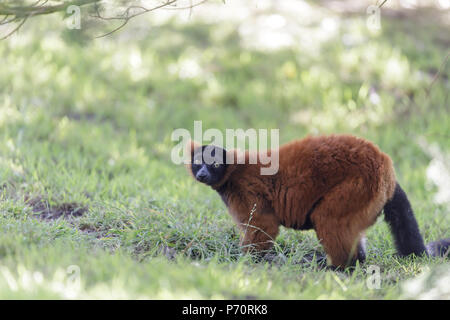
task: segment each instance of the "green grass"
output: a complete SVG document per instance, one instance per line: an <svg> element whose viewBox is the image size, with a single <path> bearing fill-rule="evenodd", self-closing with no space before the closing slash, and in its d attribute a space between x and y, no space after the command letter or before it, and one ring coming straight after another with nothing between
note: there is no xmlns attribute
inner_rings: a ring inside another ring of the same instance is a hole
<svg viewBox="0 0 450 320"><path fill-rule="evenodd" d="M194 19L186 23L171 21L142 29L132 24L118 34L95 41L86 37L94 32L87 27L80 32L64 30L58 18L32 19L18 35L0 43L1 70L0 79L0 298L175 298L366 299L391 299L422 296L407 289L404 284L429 269L429 274L449 274L450 262L437 258L398 258L386 225L380 220L368 233L368 260L351 274L321 270L315 261L306 262L304 258L324 253L314 233L283 229L271 254L276 257L272 262L258 261L239 252L239 235L218 194L192 180L183 167L170 162L171 132L177 128L193 129L193 120L203 120L203 128L279 128L282 143L311 134L339 132L352 133L372 140L393 158L398 178L411 201L426 242L449 236L448 205L433 202L437 187L427 180L426 172L433 157L419 145L419 138L437 146L444 156L450 153L449 81L450 63L446 64L428 94L433 78L448 52L448 26L411 17L399 19L383 17L381 33L374 35L367 30L364 16L337 16L325 10L325 14L337 18L336 35L325 40L317 40L317 52L300 43L292 47L270 51L246 47L236 29L225 23L211 24ZM369 289L366 284L369 265L379 265L382 277L380 289ZM81 212L81 216L43 219L42 212L60 213L63 209ZM305 33L316 30L317 23L304 25ZM448 298L448 285L439 296Z"/></svg>

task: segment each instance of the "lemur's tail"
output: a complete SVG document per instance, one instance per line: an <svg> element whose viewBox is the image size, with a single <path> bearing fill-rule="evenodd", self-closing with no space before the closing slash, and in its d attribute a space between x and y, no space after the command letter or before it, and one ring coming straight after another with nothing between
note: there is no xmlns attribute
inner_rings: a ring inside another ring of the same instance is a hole
<svg viewBox="0 0 450 320"><path fill-rule="evenodd" d="M445 238L447 239L443 239L433 242L432 242L426 245L427 251L430 255L434 256L438 256L447 257L450 255L450 238Z"/></svg>
<svg viewBox="0 0 450 320"><path fill-rule="evenodd" d="M447 255L450 248L450 238L432 242L426 246L420 233L417 222L407 196L398 183L397 182L393 197L385 205L384 210L385 220L389 225L394 238L395 244L399 255L404 256L412 254L418 255L427 254L433 256L443 256Z"/></svg>

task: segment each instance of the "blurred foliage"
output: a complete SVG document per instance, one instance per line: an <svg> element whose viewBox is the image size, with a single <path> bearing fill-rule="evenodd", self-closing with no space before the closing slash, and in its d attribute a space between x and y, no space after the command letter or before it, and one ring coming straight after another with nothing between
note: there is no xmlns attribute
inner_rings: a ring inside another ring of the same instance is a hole
<svg viewBox="0 0 450 320"><path fill-rule="evenodd" d="M426 240L449 237L448 205L432 203L432 195L439 187L427 181L427 169L432 157L418 144L418 140L437 147L442 154L450 153L449 81L450 63L444 64L448 51L449 27L436 18L439 10L408 11L410 15L399 17L387 9L381 20L382 30L373 31L367 27L365 14L336 13L327 7L300 1L292 8L249 5L229 18L224 7L198 7L191 15L169 11L137 19L115 34L94 41L94 37L108 30L87 19L82 21L82 30L68 30L59 16L32 19L19 33L0 43L1 68L0 77L0 214L1 237L0 256L14 279L21 279L26 270L41 270L49 279L68 264L81 264L83 273L93 286L110 281L125 260L127 274L116 275L130 287L120 285L116 291L130 290L124 297L135 297L139 294L152 297L229 297L352 298L398 297L397 282L421 272L428 259L406 261L393 257L394 248L385 224L378 224L369 231L369 264L381 265L387 276L381 291L367 291L364 269L336 282L336 275L317 270L314 264L298 265L304 256L321 250L314 233L282 230L274 253L289 259L285 265L266 274L265 265L249 262L239 253L237 232L220 199L214 192L192 181L182 167L170 163L171 132L177 128L193 129L193 120L203 120L203 128L279 128L282 143L310 134L351 133L371 139L393 158L399 180L411 199ZM49 207L75 202L90 208L83 217L50 221L37 220L38 214L28 199L40 199ZM185 271L191 260L178 260L172 264L153 258L167 255L168 250L176 255L196 260L211 276L190 265L191 278L187 279ZM35 295L22 287L14 297L41 296L54 297L50 280L45 280ZM149 284L165 271L179 282L168 279L144 289L134 280L149 271ZM252 287L234 286L255 270L263 279ZM10 297L11 288L2 281L0 273L0 297ZM295 7L308 18L290 17ZM84 296L96 296L87 286ZM92 258L86 251L98 250ZM103 249L119 255L109 256Z"/></svg>

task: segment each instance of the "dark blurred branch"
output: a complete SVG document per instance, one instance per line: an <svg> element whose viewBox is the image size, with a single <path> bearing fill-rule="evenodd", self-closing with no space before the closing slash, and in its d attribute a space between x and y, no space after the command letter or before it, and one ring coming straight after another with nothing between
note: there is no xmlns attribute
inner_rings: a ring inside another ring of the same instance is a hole
<svg viewBox="0 0 450 320"><path fill-rule="evenodd" d="M436 81L439 77L442 71L447 63L448 60L450 55L450 50L445 57L439 68L433 77L433 78L430 85L429 86L426 90L427 97L429 97L432 87Z"/></svg>
<svg viewBox="0 0 450 320"><path fill-rule="evenodd" d="M44 5L49 1L42 1L40 0L31 5L15 6L6 5L0 3L0 16L12 16L16 18L29 18L27 17L42 15L65 11L68 7L72 5L79 6L83 6L102 1L100 0L80 0L66 1L60 4L50 5Z"/></svg>
<svg viewBox="0 0 450 320"><path fill-rule="evenodd" d="M58 12L65 12L69 6L75 5L80 7L98 2L101 0L80 0L66 1L60 4L46 5L49 0L38 0L33 3L28 5L12 5L0 3L0 25L5 25L15 23L17 23L17 26L4 36L0 38L0 40L4 40L19 30L30 17L51 14Z"/></svg>
<svg viewBox="0 0 450 320"><path fill-rule="evenodd" d="M91 5L94 7L94 13L91 17L107 21L121 21L120 25L116 27L111 31L98 37L103 37L115 32L124 27L132 18L166 7L170 7L170 9L187 9L192 10L192 8L201 4L209 0L200 0L195 3L190 2L189 6L175 8L177 0L168 0L160 1L160 4L150 7L135 5L124 6L125 8L122 13L112 16L103 15L101 5L103 0L79 0L57 1L51 1L52 3L61 2L58 4L49 4L49 0L38 0L33 3L25 4L27 1L3 1L0 4L0 26L10 24L17 23L17 26L5 36L1 37L0 40L6 39L11 35L19 30L28 19L35 16L51 14L59 12L66 12L70 6L77 6L79 7ZM120 7L120 1L117 1L117 6Z"/></svg>
<svg viewBox="0 0 450 320"><path fill-rule="evenodd" d="M25 23L28 18L29 17L24 17L26 18L23 18L17 26L10 32L5 36L1 38L0 39L1 40L3 40L7 38L12 34L21 28L24 23Z"/></svg>
<svg viewBox="0 0 450 320"><path fill-rule="evenodd" d="M381 8L387 1L388 0L384 0L378 7L379 8Z"/></svg>
<svg viewBox="0 0 450 320"><path fill-rule="evenodd" d="M91 17L98 18L104 20L120 20L123 22L119 26L115 28L111 31L105 34L95 37L97 38L104 37L109 35L117 31L122 28L133 18L152 11L174 4L178 1L176 0L168 0L160 5L150 8L146 8L142 6L130 6L121 14L117 16L108 17L102 16L99 10L98 6L96 6L96 14ZM138 12L130 14L132 10L138 11Z"/></svg>

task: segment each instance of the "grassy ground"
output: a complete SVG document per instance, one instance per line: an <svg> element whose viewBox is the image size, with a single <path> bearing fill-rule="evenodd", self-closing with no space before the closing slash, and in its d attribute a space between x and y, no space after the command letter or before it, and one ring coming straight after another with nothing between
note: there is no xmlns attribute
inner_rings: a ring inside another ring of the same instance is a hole
<svg viewBox="0 0 450 320"><path fill-rule="evenodd" d="M301 23L301 41L296 37L293 45L271 50L248 44L237 30L242 21L212 23L198 18L183 23L173 20L151 25L134 23L119 33L100 40L89 40L92 30L87 27L79 31L64 30L59 19L34 19L18 34L0 44L0 298L187 298L362 299L412 297L426 297L427 287L442 288L433 294L449 298L449 287L441 285L450 269L448 261L436 258L401 259L397 257L386 225L380 220L368 233L368 261L351 274L321 270L310 257L323 252L313 232L299 232L283 229L272 252L273 261L258 262L239 252L239 235L218 196L211 190L193 181L181 166L170 162L171 134L175 128L193 129L193 120L203 120L203 128L279 128L281 143L310 134L338 132L352 133L372 140L393 158L399 180L410 198L426 242L449 236L448 202L438 203L433 199L440 188L427 179L427 169L450 153L449 81L450 63L442 67L438 78L433 83L433 77L442 65L448 52L449 26L440 23L435 12L399 17L393 14L382 16L382 30L373 34L367 29L364 15L336 13L311 4L312 19ZM367 268L370 264L380 267L381 280L380 289L369 289ZM407 282L420 275L418 282ZM427 280L422 289L420 279Z"/></svg>

